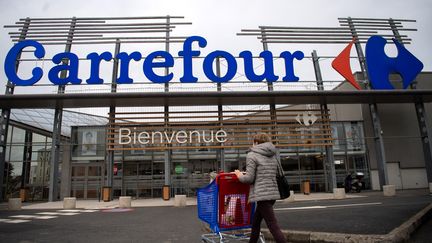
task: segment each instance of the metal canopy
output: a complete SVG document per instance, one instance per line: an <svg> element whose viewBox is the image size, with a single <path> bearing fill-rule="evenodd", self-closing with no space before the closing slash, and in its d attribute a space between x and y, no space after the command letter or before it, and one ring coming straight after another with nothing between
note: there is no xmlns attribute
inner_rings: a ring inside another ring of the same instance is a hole
<svg viewBox="0 0 432 243"><path fill-rule="evenodd" d="M389 42L395 36L392 34L386 34L381 32L392 31L392 28L396 28L400 31L416 31L416 29L408 28L404 28L403 23L408 22L415 22L415 20L399 19L379 19L357 18L339 18L339 20L341 27L308 27L272 26L260 26L256 29L243 29L236 35L247 36L255 36L263 43L278 43L317 44L347 44L355 37L358 43L366 43L367 39L374 35L380 35ZM412 40L406 35L399 35L399 41L404 44L410 44ZM349 23L355 23L356 29L356 34L353 36Z"/></svg>
<svg viewBox="0 0 432 243"><path fill-rule="evenodd" d="M233 92L172 92L168 93L164 92L116 93L72 94L42 94L4 95L0 96L0 107L5 108L54 108L58 106L65 108L92 107L107 107L111 106L122 107L127 107L174 106L224 105L245 105L268 104L349 104L394 103L432 102L432 90L388 90L384 91L370 90L364 90L360 91L275 91L259 92L255 91Z"/></svg>

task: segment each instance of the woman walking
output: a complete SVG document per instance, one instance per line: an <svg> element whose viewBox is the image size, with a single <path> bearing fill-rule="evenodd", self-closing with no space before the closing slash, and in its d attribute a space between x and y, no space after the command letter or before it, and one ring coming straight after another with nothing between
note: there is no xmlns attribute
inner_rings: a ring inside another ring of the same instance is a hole
<svg viewBox="0 0 432 243"><path fill-rule="evenodd" d="M278 243L286 242L285 238L281 231L276 218L274 214L273 207L275 200L280 199L276 178L276 175L278 171L278 163L276 149L272 143L270 137L266 134L262 133L260 134L256 134L253 138L253 146L247 154L246 163L246 171L245 173L235 170L235 173L241 183L251 184L249 199L250 202L257 202L255 214L253 219L251 236L249 242L254 243L258 241L262 219L264 219L275 241Z"/></svg>

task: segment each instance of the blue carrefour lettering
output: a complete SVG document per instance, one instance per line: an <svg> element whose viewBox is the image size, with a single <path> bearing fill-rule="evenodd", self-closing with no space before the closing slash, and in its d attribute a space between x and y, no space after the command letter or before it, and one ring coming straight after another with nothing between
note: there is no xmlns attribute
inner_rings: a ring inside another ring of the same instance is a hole
<svg viewBox="0 0 432 243"><path fill-rule="evenodd" d="M411 84L423 68L423 64L401 44L397 40L393 39L398 51L398 56L395 58L389 58L385 53L385 46L387 42L385 39L380 36L373 36L367 41L366 48L366 59L370 83L374 89L394 89L394 88L389 79L389 74L394 73L398 73L402 77L403 87L405 89Z"/></svg>
<svg viewBox="0 0 432 243"><path fill-rule="evenodd" d="M90 78L85 81L89 84L103 84L103 79L99 78L100 68L100 63L102 60L109 61L112 59L112 54L108 52L103 52L102 54L92 53L91 52L88 56L87 54L87 59L91 60L90 69L91 67L90 74Z"/></svg>
<svg viewBox="0 0 432 243"><path fill-rule="evenodd" d="M193 76L192 67L192 57L194 56L198 56L200 55L200 51L192 51L192 43L196 41L198 42L198 46L201 47L205 47L207 44L207 42L203 37L199 36L191 36L186 39L183 45L183 51L178 51L178 55L183 57L183 77L181 77L179 81L188 83L195 82L199 79Z"/></svg>
<svg viewBox="0 0 432 243"><path fill-rule="evenodd" d="M34 84L42 78L43 74L43 70L39 67L35 67L32 71L32 77L28 79L22 79L17 75L16 64L18 61L20 54L24 48L29 47L35 47L34 56L37 58L43 58L45 55L45 50L43 46L39 43L35 41L30 40L26 40L16 43L11 49L8 53L6 57L4 67L6 75L9 81L16 85L21 86L29 86Z"/></svg>
<svg viewBox="0 0 432 243"><path fill-rule="evenodd" d="M286 76L282 78L283 81L288 82L299 81L299 77L295 76L294 71L294 59L301 60L304 58L304 53L300 51L295 51L292 55L290 52L286 51L285 51L280 54L281 59L282 58L284 58L285 62L285 64Z"/></svg>
<svg viewBox="0 0 432 243"><path fill-rule="evenodd" d="M215 51L206 56L204 60L203 67L205 75L211 80L218 83L227 82L232 79L235 75L237 71L237 63L235 59L230 53L223 51ZM214 74L213 68L213 64L214 60L218 57L223 57L227 62L227 72L224 76L218 77L218 76Z"/></svg>
<svg viewBox="0 0 432 243"><path fill-rule="evenodd" d="M53 63L57 64L61 63L64 59L68 59L69 61L69 66L65 63L61 65L58 65L54 67L49 71L48 76L49 80L54 84L59 85L65 85L68 83L75 84L79 84L83 81L82 80L78 78L78 70L79 62L78 58L75 54L66 52L64 53L60 53L55 55L52 59ZM67 77L63 78L58 75L62 73L63 72L68 73Z"/></svg>
<svg viewBox="0 0 432 243"><path fill-rule="evenodd" d="M119 64L117 77L113 77L115 82L119 84L132 84L134 80L129 75L131 61L139 62L143 59L142 68L142 72L148 80L154 83L167 83L173 80L176 75L172 72L161 73L158 69L169 69L175 66L175 58L169 52L163 51L156 51L147 55L137 51L130 53L122 52L113 57L113 54L109 52L97 53L89 53L85 58L90 62L89 77L85 80L89 84L102 84L105 82L101 76L101 61L109 62L114 58L118 59ZM83 80L78 77L80 67L85 65L80 65L80 60L77 55L71 52L63 52L54 55L51 60L55 65L44 73L43 69L39 67L32 68L32 76L28 79L23 79L18 76L16 69L17 64L20 60L21 53L26 47L34 47L34 56L39 59L46 57L44 46L36 41L28 40L24 40L14 45L7 54L4 67L8 79L14 84L20 86L27 86L32 85L39 81L45 74L51 83L56 85L81 84ZM237 57L230 53L222 50L217 50L210 53L202 59L202 68L201 70L210 81L218 83L228 82L233 79L237 73L238 67ZM183 83L193 83L198 81L193 69L194 65L193 60L201 55L200 48L204 48L208 45L206 39L200 36L192 36L185 39L182 50L177 53L182 64L183 75L176 79ZM264 61L264 69L261 73L257 73L254 68L253 54L249 51L242 51L238 56L243 59L244 67L244 74L247 79L253 82L274 82L278 80L279 76L275 74L273 55L270 51L264 51L259 54L260 58ZM285 76L281 79L284 81L298 81L299 79L294 73L294 60L302 60L304 56L303 52L297 50L292 54L287 51L283 51L279 56L285 60ZM223 59L226 64L226 69L220 74L215 74L214 63L217 58Z"/></svg>
<svg viewBox="0 0 432 243"><path fill-rule="evenodd" d="M129 76L129 64L131 60L133 60L137 61L141 60L142 56L140 52L133 52L130 54L124 53L126 52L121 52L116 56L120 61L120 72L119 76L116 81L119 84L129 84L133 83L133 78L132 80Z"/></svg>
<svg viewBox="0 0 432 243"><path fill-rule="evenodd" d="M170 53L163 51L156 51L147 56L147 57L144 62L143 67L144 73L146 77L150 80L155 83L166 83L173 79L173 74L171 73L165 76L156 75L152 68L174 67L174 59ZM154 62L155 57L156 58L159 57L164 58L165 62Z"/></svg>
<svg viewBox="0 0 432 243"><path fill-rule="evenodd" d="M271 52L269 51L265 51L261 52L260 57L264 59L264 73L261 75L256 75L254 71L253 62L253 57L251 52L249 51L244 51L239 54L244 60L244 66L245 74L248 79L249 80L253 82L260 82L264 80L265 78L268 82L272 82L277 81L279 77L274 74L273 61L273 56Z"/></svg>

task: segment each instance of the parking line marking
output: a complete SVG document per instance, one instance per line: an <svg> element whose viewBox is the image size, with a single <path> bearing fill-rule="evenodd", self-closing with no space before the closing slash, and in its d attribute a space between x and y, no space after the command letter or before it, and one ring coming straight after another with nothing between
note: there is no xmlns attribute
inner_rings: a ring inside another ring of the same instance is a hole
<svg viewBox="0 0 432 243"><path fill-rule="evenodd" d="M33 219L51 219L56 218L59 216L37 216Z"/></svg>
<svg viewBox="0 0 432 243"><path fill-rule="evenodd" d="M71 209L67 209L65 210L57 210L57 212L66 213L75 213L90 212L95 212L99 210L87 210L83 209L85 210Z"/></svg>
<svg viewBox="0 0 432 243"><path fill-rule="evenodd" d="M305 207L300 207L284 208L275 208L274 211L290 210L297 210L312 209L322 209L327 207L323 206L307 206Z"/></svg>
<svg viewBox="0 0 432 243"><path fill-rule="evenodd" d="M35 214L42 215L61 215L61 213L55 212L40 212Z"/></svg>
<svg viewBox="0 0 432 243"><path fill-rule="evenodd" d="M39 212L41 213L37 213L35 214L44 215L51 215L66 216L70 216L79 214L81 213L70 213L54 212Z"/></svg>
<svg viewBox="0 0 432 243"><path fill-rule="evenodd" d="M68 216L77 215L81 213L74 213L70 212L72 213L59 213L58 215L64 216Z"/></svg>
<svg viewBox="0 0 432 243"><path fill-rule="evenodd" d="M16 219L11 219L13 220L3 221L6 223L22 223L29 222L32 220L28 220Z"/></svg>
<svg viewBox="0 0 432 243"><path fill-rule="evenodd" d="M377 202L373 203L366 203L350 204L339 205L335 205L325 206L328 208L343 207L350 207L361 206L376 205L380 205L383 203L381 202Z"/></svg>
<svg viewBox="0 0 432 243"><path fill-rule="evenodd" d="M34 215L12 215L14 216L10 216L8 217L15 218L29 219L37 217L39 216Z"/></svg>
<svg viewBox="0 0 432 243"><path fill-rule="evenodd" d="M376 202L372 203L367 203L349 204L332 205L324 206L313 206L299 207L281 208L275 208L274 211L279 211L292 210L296 210L315 209L322 209L329 208L348 207L365 206L376 205L380 205L383 203L381 202Z"/></svg>

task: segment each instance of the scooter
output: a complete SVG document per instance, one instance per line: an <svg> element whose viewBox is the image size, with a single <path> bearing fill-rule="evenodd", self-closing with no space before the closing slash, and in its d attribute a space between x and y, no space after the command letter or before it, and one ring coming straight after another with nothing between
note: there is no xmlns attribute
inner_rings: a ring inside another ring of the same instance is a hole
<svg viewBox="0 0 432 243"><path fill-rule="evenodd" d="M365 175L361 172L356 172L355 175L355 179L354 177L353 179L351 174L348 174L344 181L345 187L345 192L347 193L352 191L356 191L357 193L361 192L361 190L363 185L362 180L364 176Z"/></svg>

